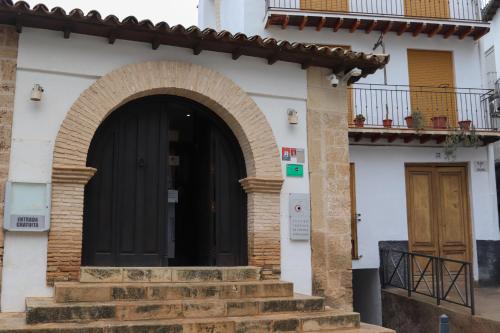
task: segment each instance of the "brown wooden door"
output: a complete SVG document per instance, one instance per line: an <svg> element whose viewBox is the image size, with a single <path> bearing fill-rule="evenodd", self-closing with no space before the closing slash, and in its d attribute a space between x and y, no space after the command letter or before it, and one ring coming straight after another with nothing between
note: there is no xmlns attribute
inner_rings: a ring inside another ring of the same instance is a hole
<svg viewBox="0 0 500 333"><path fill-rule="evenodd" d="M432 166L407 166L406 171L407 201L409 237L409 250L413 252L459 260L470 261L471 256L470 245L471 236L467 185L466 166L440 166L434 165Z"/></svg>
<svg viewBox="0 0 500 333"><path fill-rule="evenodd" d="M457 123L457 108L456 96L453 89L455 85L453 56L452 52L444 51L414 50L408 50L408 64L410 88L411 108L412 112L421 112L424 119L424 125L430 128L431 122L431 118L435 116L444 116L448 117L448 124L455 127Z"/></svg>
<svg viewBox="0 0 500 333"><path fill-rule="evenodd" d="M408 16L418 17L435 18L450 18L450 13L449 0L405 0L405 15Z"/></svg>

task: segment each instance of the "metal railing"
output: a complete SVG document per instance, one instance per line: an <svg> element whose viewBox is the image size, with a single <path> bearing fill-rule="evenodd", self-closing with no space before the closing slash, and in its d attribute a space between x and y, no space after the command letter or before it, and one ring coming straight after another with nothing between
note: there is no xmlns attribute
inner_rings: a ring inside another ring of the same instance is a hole
<svg viewBox="0 0 500 333"><path fill-rule="evenodd" d="M431 87L371 84L355 84L349 87L349 107L352 112L353 118L358 115L362 115L365 120L364 127L376 127L410 128L413 126L408 123L408 118L418 112L422 119L422 124L418 128L439 128L443 129L460 128L464 126L478 130L496 130L492 115L491 106L494 100L494 91L486 89L466 88ZM437 117L440 124L436 127L434 121ZM384 120L390 120L389 126Z"/></svg>
<svg viewBox="0 0 500 333"><path fill-rule="evenodd" d="M410 17L430 19L442 19L460 21L482 21L481 4L478 0L266 0L268 9L282 10L330 12L383 16L406 17Z"/></svg>
<svg viewBox="0 0 500 333"><path fill-rule="evenodd" d="M407 290L409 298L413 293L431 297L436 299L438 306L443 301L470 308L473 315L475 314L474 294L472 264L468 262L444 258L389 249L381 249L380 252L381 263L380 272L382 288L391 287Z"/></svg>

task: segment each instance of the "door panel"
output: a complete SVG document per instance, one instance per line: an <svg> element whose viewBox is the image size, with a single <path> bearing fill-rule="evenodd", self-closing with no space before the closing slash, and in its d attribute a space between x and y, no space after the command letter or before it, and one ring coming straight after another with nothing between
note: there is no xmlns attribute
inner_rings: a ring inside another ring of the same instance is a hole
<svg viewBox="0 0 500 333"><path fill-rule="evenodd" d="M469 226L468 204L466 198L467 193L465 179L465 172L463 168L441 168L437 170L439 188L438 192L440 196L439 200L441 209L438 211L440 223L440 251L443 256L459 260L467 261L470 256L468 252Z"/></svg>
<svg viewBox="0 0 500 333"><path fill-rule="evenodd" d="M432 123L430 119L434 116L447 116L448 120L449 126L457 126L457 107L456 97L453 87L455 86L453 58L452 52L442 51L412 50L408 50L408 64L410 88L411 112L421 112L424 119L424 125L430 127Z"/></svg>
<svg viewBox="0 0 500 333"><path fill-rule="evenodd" d="M345 12L349 11L348 0L300 0L300 8L303 10L331 11L341 11Z"/></svg>
<svg viewBox="0 0 500 333"><path fill-rule="evenodd" d="M409 251L465 261L470 261L471 256L470 245L471 233L466 171L466 167L460 166L412 166L406 168L407 186L408 222L409 230Z"/></svg>
<svg viewBox="0 0 500 333"><path fill-rule="evenodd" d="M433 214L433 204L434 200L433 196L432 173L432 169L428 168L407 168L407 186L408 214L410 241L409 245L410 251L436 256L439 252L438 243L438 238L435 221Z"/></svg>
<svg viewBox="0 0 500 333"><path fill-rule="evenodd" d="M435 18L450 18L450 13L449 0L405 0L405 15L408 16L418 17Z"/></svg>

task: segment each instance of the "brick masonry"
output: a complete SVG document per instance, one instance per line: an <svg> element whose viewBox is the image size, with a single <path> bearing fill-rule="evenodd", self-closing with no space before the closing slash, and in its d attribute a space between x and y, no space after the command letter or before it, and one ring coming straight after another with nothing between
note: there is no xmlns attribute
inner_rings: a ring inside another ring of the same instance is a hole
<svg viewBox="0 0 500 333"><path fill-rule="evenodd" d="M352 311L352 280L350 214L349 153L348 138L347 99L345 87L332 88L326 77L330 73L327 69L311 68L307 72L308 90L307 115L310 179L312 230L312 250L313 294L326 297L327 305L342 311Z"/></svg>
<svg viewBox="0 0 500 333"><path fill-rule="evenodd" d="M8 174L10 155L12 127L14 104L15 87L18 47L18 40L19 36L14 27L0 25L0 119L0 270L3 265L4 240L3 227L4 193L5 184L8 178Z"/></svg>
<svg viewBox="0 0 500 333"><path fill-rule="evenodd" d="M271 128L264 115L250 97L232 81L217 72L198 65L176 62L162 61L128 65L114 71L101 78L85 91L81 95L69 111L60 129L55 145L53 165L52 218L52 228L49 234L47 280L50 285L55 281L77 280L79 276L82 243L83 201L84 186L95 170L86 167L87 152L94 133L102 121L113 111L132 100L149 95L168 94L189 98L209 108L225 121L232 130L237 138L244 154L248 178L241 182L248 194L248 211L249 265L263 267L262 276L269 278L279 277L280 267L280 191L282 183L282 175L279 151Z"/></svg>

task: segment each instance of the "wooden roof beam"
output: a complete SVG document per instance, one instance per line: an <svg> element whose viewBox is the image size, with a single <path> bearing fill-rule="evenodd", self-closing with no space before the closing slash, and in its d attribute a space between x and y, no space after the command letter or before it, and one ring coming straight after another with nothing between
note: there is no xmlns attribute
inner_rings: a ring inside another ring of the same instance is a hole
<svg viewBox="0 0 500 333"><path fill-rule="evenodd" d="M424 144L431 140L432 136L430 135L424 135L420 137L420 143L423 144Z"/></svg>
<svg viewBox="0 0 500 333"><path fill-rule="evenodd" d="M333 31L336 32L341 28L344 22L344 19L342 18L338 18L333 27Z"/></svg>
<svg viewBox="0 0 500 333"><path fill-rule="evenodd" d="M373 134L371 137L371 142L374 143L381 139L382 135L380 134Z"/></svg>
<svg viewBox="0 0 500 333"><path fill-rule="evenodd" d="M409 143L415 139L415 135L414 134L410 134L403 137L404 144L405 143Z"/></svg>
<svg viewBox="0 0 500 333"><path fill-rule="evenodd" d="M435 36L437 34L442 30L443 26L442 24L439 24L437 25L432 29L428 32L428 37L431 38Z"/></svg>
<svg viewBox="0 0 500 333"><path fill-rule="evenodd" d="M366 33L368 34L372 32L377 26L378 25L378 21L377 20L373 20L373 21L369 23L369 24L365 30Z"/></svg>
<svg viewBox="0 0 500 333"><path fill-rule="evenodd" d="M441 136L440 136L435 139L437 145L438 144L442 144L444 141L445 143L446 137L447 136L443 135Z"/></svg>
<svg viewBox="0 0 500 333"><path fill-rule="evenodd" d="M456 26L451 27L446 33L444 33L443 37L444 39L448 39L451 35L455 34L458 29L458 27Z"/></svg>
<svg viewBox="0 0 500 333"><path fill-rule="evenodd" d="M413 32L413 37L415 37L419 36L420 33L426 28L426 24L424 23L419 23Z"/></svg>
<svg viewBox="0 0 500 333"><path fill-rule="evenodd" d="M160 38L157 36L153 37L153 38L151 42L152 48L153 50L157 50L159 48L160 44Z"/></svg>
<svg viewBox="0 0 500 333"><path fill-rule="evenodd" d="M354 136L354 141L357 142L361 141L362 137L362 134L358 134Z"/></svg>
<svg viewBox="0 0 500 333"><path fill-rule="evenodd" d="M233 60L237 60L241 57L243 53L242 52L242 48L240 47L238 47L234 49L231 54Z"/></svg>
<svg viewBox="0 0 500 333"><path fill-rule="evenodd" d="M308 21L308 16L304 16L302 19L302 20L299 26L299 30L302 30L300 31L304 30L305 27Z"/></svg>
<svg viewBox="0 0 500 333"><path fill-rule="evenodd" d="M389 21L382 31L382 34L385 34L391 30L393 26L393 22L391 21Z"/></svg>
<svg viewBox="0 0 500 333"><path fill-rule="evenodd" d="M69 39L71 35L71 29L68 27L66 27L65 29L64 27L63 34L64 39Z"/></svg>
<svg viewBox="0 0 500 333"><path fill-rule="evenodd" d="M316 27L316 31L321 31L324 26L326 23L326 17L321 17L321 18L317 26Z"/></svg>
<svg viewBox="0 0 500 333"><path fill-rule="evenodd" d="M290 19L290 17L291 16L288 15L284 16L284 17L281 25L283 30L287 29Z"/></svg>
<svg viewBox="0 0 500 333"><path fill-rule="evenodd" d="M312 60L310 59L307 60L301 63L301 69L305 70L311 67L312 65Z"/></svg>
<svg viewBox="0 0 500 333"><path fill-rule="evenodd" d="M479 32L474 35L474 41L476 41L483 37L486 34L490 31L490 28L484 28L479 31ZM477 29L476 30L477 32Z"/></svg>
<svg viewBox="0 0 500 333"><path fill-rule="evenodd" d="M115 42L118 37L118 33L114 30L112 30L109 35L108 38L108 43L110 44L114 44Z"/></svg>
<svg viewBox="0 0 500 333"><path fill-rule="evenodd" d="M475 31L474 27L468 26L465 30L460 33L459 38L461 40L465 39L468 36Z"/></svg>
<svg viewBox="0 0 500 333"><path fill-rule="evenodd" d="M359 27L361 23L361 20L359 19L357 19L353 24L351 27L349 31L352 33L354 33Z"/></svg>
<svg viewBox="0 0 500 333"><path fill-rule="evenodd" d="M410 24L408 23L403 23L400 27L397 32L397 35L400 36L407 31L410 26Z"/></svg>
<svg viewBox="0 0 500 333"><path fill-rule="evenodd" d="M268 56L267 61L269 65L273 65L274 64L279 60L279 56L278 53L274 53L269 57Z"/></svg>
<svg viewBox="0 0 500 333"><path fill-rule="evenodd" d="M389 143L393 143L398 137L398 135L391 135L387 137L387 142Z"/></svg>
<svg viewBox="0 0 500 333"><path fill-rule="evenodd" d="M197 43L193 48L193 54L195 55L199 55L203 51L203 47L202 47L201 43Z"/></svg>

